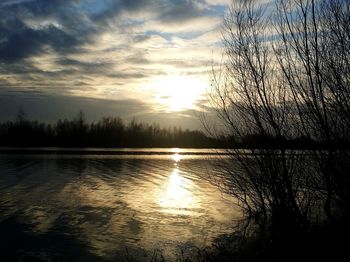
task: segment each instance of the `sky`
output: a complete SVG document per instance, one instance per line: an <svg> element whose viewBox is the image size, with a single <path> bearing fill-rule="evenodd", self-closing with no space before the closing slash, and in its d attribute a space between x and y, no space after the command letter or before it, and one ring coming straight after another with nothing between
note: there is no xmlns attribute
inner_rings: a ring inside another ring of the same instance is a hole
<svg viewBox="0 0 350 262"><path fill-rule="evenodd" d="M208 110L207 91L210 86L210 71L214 61L220 58L222 21L228 0L40 0L0 0L0 120L14 119L19 107L24 110L28 118L51 122L61 118L73 118L81 109L85 113L87 120L94 121L104 116L119 116L126 120L132 119L164 125L178 125L191 129L201 127L197 115Z"/></svg>

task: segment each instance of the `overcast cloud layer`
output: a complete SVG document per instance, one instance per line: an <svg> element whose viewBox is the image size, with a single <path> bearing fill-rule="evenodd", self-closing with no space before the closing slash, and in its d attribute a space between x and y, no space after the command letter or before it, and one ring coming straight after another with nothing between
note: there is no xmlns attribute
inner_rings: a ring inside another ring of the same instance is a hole
<svg viewBox="0 0 350 262"><path fill-rule="evenodd" d="M220 28L226 0L81 0L0 0L0 105L0 118L12 118L16 106L21 105L28 113L46 119L57 116L62 116L62 112L73 114L62 108L70 104L74 105L73 100L86 102L72 106L72 111L79 110L78 106L83 106L86 112L94 108L95 116L117 114L127 117L152 115L155 121L167 112L166 103L167 93L161 91L162 87L160 83L167 85L166 79L175 76L179 76L194 80L200 87L199 93L205 90L209 81L208 71L215 51L220 44ZM42 99L49 101L54 100L59 104L42 103ZM177 112L176 118L187 114L189 112ZM39 99L37 103L29 104L25 101ZM197 102L199 107L203 101L201 97ZM36 114L44 109L45 114ZM115 109L112 101L116 101ZM105 98L107 103L101 103ZM31 109L34 104L36 109ZM123 105L122 111L119 104Z"/></svg>

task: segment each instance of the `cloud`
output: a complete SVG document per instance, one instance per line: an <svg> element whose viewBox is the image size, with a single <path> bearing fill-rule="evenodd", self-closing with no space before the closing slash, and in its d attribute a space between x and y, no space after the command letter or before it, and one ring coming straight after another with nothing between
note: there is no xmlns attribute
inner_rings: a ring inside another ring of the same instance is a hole
<svg viewBox="0 0 350 262"><path fill-rule="evenodd" d="M127 121L134 119L140 121L159 124L166 127L171 126L184 126L193 129L201 129L201 124L198 118L198 112L192 110L188 110L176 113L164 113L155 112L152 105L136 99L124 99L116 100L66 96L55 96L47 95L34 91L4 93L0 92L0 118L2 121L14 119L20 107L24 110L28 118L52 123L60 119L75 117L80 110L84 112L88 121L97 121L106 116L118 116Z"/></svg>
<svg viewBox="0 0 350 262"><path fill-rule="evenodd" d="M6 2L0 10L0 15L2 18L0 21L0 61L10 62L14 62L22 60L28 57L36 56L50 52L57 52L63 54L80 51L79 47L94 31L88 23L83 23L83 17L77 9L72 9L76 1L69 1L51 0L49 1L41 0L31 1L16 1Z"/></svg>
<svg viewBox="0 0 350 262"><path fill-rule="evenodd" d="M63 96L57 96L47 95L34 91L15 91L17 92L5 93L0 93L0 119L13 119L17 111L21 106L30 119L38 119L46 121L55 121L60 118L73 117L81 110L85 111L87 118L91 121L98 120L104 116L120 116L126 119L129 119L140 114L143 114L152 112L152 106L139 100L129 99L112 100L108 99L101 99L81 97ZM45 111L41 109L45 107Z"/></svg>
<svg viewBox="0 0 350 262"><path fill-rule="evenodd" d="M171 1L160 14L159 18L158 19L166 23L181 23L185 22L189 20L192 20L205 15L206 11L204 5L197 1L185 0L178 0L176 1Z"/></svg>
<svg viewBox="0 0 350 262"><path fill-rule="evenodd" d="M206 0L207 3L211 5L219 5L224 6L229 4L233 1L231 0Z"/></svg>
<svg viewBox="0 0 350 262"><path fill-rule="evenodd" d="M223 1L215 0L134 0L101 0L97 1L85 0L4 0L0 4L0 89L3 93L28 95L34 92L49 96L78 96L99 99L131 101L138 100L158 108L154 99L159 91L152 87L158 82L173 75L194 76L204 79L213 58L212 50L217 48L219 40L216 33L219 29L222 17ZM130 107L135 105L130 101Z"/></svg>
<svg viewBox="0 0 350 262"><path fill-rule="evenodd" d="M35 30L28 28L23 29L18 32L14 32L10 35L8 35L6 39L0 46L0 59L6 62L13 62L29 57L36 55L39 55L43 53L48 52L47 48L49 47L53 50L60 53L67 53L67 50L69 50L76 45L77 41L76 39L55 27L51 26L43 30Z"/></svg>

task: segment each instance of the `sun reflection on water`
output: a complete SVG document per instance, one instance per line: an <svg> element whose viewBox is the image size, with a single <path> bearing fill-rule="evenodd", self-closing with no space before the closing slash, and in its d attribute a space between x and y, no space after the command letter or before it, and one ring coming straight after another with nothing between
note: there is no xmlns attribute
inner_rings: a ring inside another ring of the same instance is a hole
<svg viewBox="0 0 350 262"><path fill-rule="evenodd" d="M169 150L173 153L180 153L182 150L183 149L177 148L172 148Z"/></svg>
<svg viewBox="0 0 350 262"><path fill-rule="evenodd" d="M164 185L164 189L159 196L159 204L162 209L162 212L166 213L170 213L174 215L183 215L185 214L190 215L192 210L199 207L198 201L195 201L195 196L192 191L194 190L192 181L182 176L178 166L178 162L183 158L179 153L179 150L173 150L174 154L170 157L175 163L175 167L169 176Z"/></svg>
<svg viewBox="0 0 350 262"><path fill-rule="evenodd" d="M189 209L194 204L193 195L191 191L191 183L184 178L178 173L178 169L176 167L169 177L166 188L161 194L159 203L162 208L164 212L173 213L177 214L182 213L183 209Z"/></svg>
<svg viewBox="0 0 350 262"><path fill-rule="evenodd" d="M204 173L207 162L203 160L198 163L189 158L186 150L173 148L170 155L161 155L157 160L153 156L143 159L92 159L86 162L71 160L48 160L50 165L50 176L43 175L41 163L47 163L38 160L37 170L28 169L33 175L22 178L15 187L5 189L5 193L0 194L0 205L10 203L12 207L8 212L23 213L23 221L33 224L35 234L56 234L55 228L62 225L63 233L86 245L90 252L99 256L108 257L117 250L125 250L124 247L139 248L146 250L152 250L160 245L168 250L168 255L177 253L177 246L173 243L190 243L196 246L206 246L215 237L222 233L230 232L233 218L241 217L240 213L232 208L233 201L223 199L220 191L205 180L199 177ZM21 192L34 182L40 186L31 188L25 194ZM86 164L85 169L71 169L77 165ZM208 237L203 239L203 232ZM4 215L0 213L0 220Z"/></svg>
<svg viewBox="0 0 350 262"><path fill-rule="evenodd" d="M180 154L176 153L172 155L171 154L171 159L175 161L175 163L179 162L182 158L182 156Z"/></svg>

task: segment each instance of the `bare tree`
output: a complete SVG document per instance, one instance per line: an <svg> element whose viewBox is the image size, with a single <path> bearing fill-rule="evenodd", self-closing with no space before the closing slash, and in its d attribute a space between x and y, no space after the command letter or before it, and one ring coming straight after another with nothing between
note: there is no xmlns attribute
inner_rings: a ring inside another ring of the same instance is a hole
<svg viewBox="0 0 350 262"><path fill-rule="evenodd" d="M225 66L220 73L215 72L212 85L211 100L220 118L224 123L229 134L241 140L250 135L256 135L265 140L271 138L280 143L272 149L268 147L249 149L249 157L240 150L230 150L232 160L236 165L235 169L226 170L230 175L230 179L223 186L238 199L239 204L251 215L261 215L265 218L270 216L274 219L300 223L306 215L307 210L304 200L297 195L304 186L298 164L300 156L297 151L288 150L283 142L287 138L293 137L295 128L291 128L293 115L292 108L288 100L286 84L279 76L273 50L269 40L271 33L271 22L263 7L256 5L255 1L237 1L232 5L228 14L225 19L223 37L226 57Z"/></svg>
<svg viewBox="0 0 350 262"><path fill-rule="evenodd" d="M325 196L325 210L329 218L333 217L332 206L337 205L345 199L348 199L348 191L342 189L345 184L349 185L347 176L344 172L348 156L347 152L338 150L342 143L348 141L350 115L349 114L349 72L349 1L337 0L333 1L327 0L316 1L300 0L280 0L277 4L276 27L281 39L275 46L275 51L279 66L288 85L288 89L291 94L291 100L297 110L301 133L318 141L327 151L314 151L314 155L318 163L320 172L323 176L323 180Z"/></svg>
<svg viewBox="0 0 350 262"><path fill-rule="evenodd" d="M282 221L299 224L312 216L312 207L319 203L323 203L326 214L331 220L336 211L347 212L345 207L349 204L349 179L347 173L349 169L349 159L347 151L338 148L349 141L350 102L349 79L349 18L349 1L341 0L278 0L268 5L252 0L242 1L234 1L224 21L223 41L225 62L219 71L213 69L213 78L210 99L219 117L226 128L226 135L232 136L242 141L248 136L256 135L264 142L257 147L245 151L234 149L229 151L234 168L230 164L219 183L223 189L227 190L237 198L239 204L250 214L261 214L265 218L269 217L274 221ZM289 149L285 142L299 137L307 137L316 141L325 150L314 150L310 157L305 151ZM273 147L267 142L270 138L274 141Z"/></svg>

